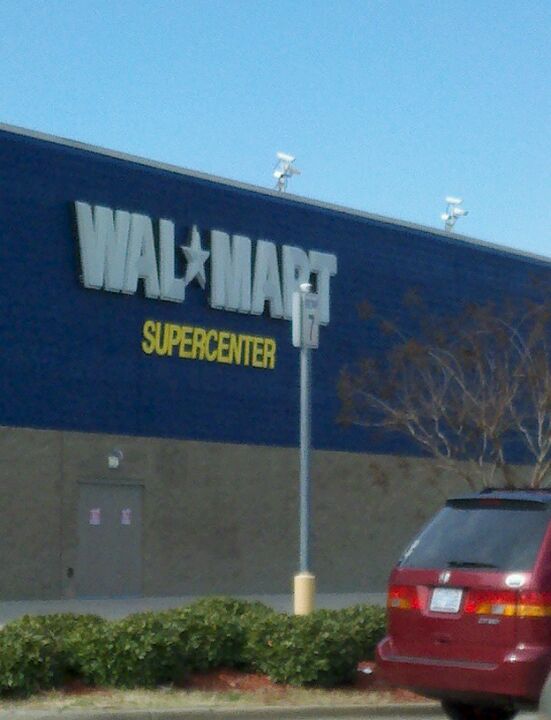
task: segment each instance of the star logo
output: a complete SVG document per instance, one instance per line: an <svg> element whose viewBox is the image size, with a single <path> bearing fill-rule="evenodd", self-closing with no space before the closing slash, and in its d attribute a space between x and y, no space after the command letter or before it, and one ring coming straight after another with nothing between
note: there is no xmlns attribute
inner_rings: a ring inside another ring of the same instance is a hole
<svg viewBox="0 0 551 720"><path fill-rule="evenodd" d="M205 264L211 253L202 249L201 242L201 238L196 226L193 226L190 232L190 242L189 246L180 246L185 256L187 263L186 271L184 279L185 285L189 285L192 280L196 278L201 287L205 290L206 281Z"/></svg>

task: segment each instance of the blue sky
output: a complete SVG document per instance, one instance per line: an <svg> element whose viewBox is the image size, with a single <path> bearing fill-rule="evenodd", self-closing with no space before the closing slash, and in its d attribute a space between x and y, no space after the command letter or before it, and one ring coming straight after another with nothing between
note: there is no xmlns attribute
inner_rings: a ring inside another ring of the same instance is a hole
<svg viewBox="0 0 551 720"><path fill-rule="evenodd" d="M457 232L551 257L551 3L547 0L387 0L293 0L184 0L180 2L161 0L0 0L0 122L42 131L270 188L277 149L292 153L302 173L288 185L292 193L440 228L445 194L461 195L470 215L457 223Z"/></svg>

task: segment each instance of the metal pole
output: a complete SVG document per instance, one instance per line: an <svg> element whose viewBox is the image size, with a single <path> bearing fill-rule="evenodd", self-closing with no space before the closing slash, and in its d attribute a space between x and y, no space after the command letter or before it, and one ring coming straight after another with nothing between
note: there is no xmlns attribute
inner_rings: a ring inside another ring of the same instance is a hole
<svg viewBox="0 0 551 720"><path fill-rule="evenodd" d="M315 299L310 298L309 325L306 319L306 299L313 288L309 283L301 283L300 292L293 295L293 344L300 349L300 477L299 560L300 570L294 577L294 611L296 615L306 615L314 611L315 599L315 577L308 569L310 564L309 549L310 479L311 410L311 390L310 383L311 361L311 346L317 347L317 337L318 329L315 325L317 318L316 312L317 306Z"/></svg>
<svg viewBox="0 0 551 720"><path fill-rule="evenodd" d="M310 417L311 413L310 402L310 348L301 346L300 357L300 573L308 572L309 564L309 517L310 495L310 473L309 469L310 457Z"/></svg>

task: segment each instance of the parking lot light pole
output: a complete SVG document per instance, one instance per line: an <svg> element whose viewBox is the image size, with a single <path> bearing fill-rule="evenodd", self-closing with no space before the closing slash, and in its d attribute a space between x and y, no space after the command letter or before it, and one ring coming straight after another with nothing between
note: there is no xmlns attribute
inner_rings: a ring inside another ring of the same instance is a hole
<svg viewBox="0 0 551 720"><path fill-rule="evenodd" d="M295 293L293 299L293 344L300 349L300 535L299 572L294 578L294 613L298 615L307 615L314 609L315 595L315 577L310 570L309 538L310 512L310 454L311 432L311 388L310 383L311 357L311 349L318 346L319 329L318 310L318 299L316 295L311 294L312 286L308 283L301 283L299 292Z"/></svg>
<svg viewBox="0 0 551 720"><path fill-rule="evenodd" d="M300 350L300 550L299 567L300 573L307 573L309 569L309 532L310 498L310 459L311 425L310 358L311 349L303 344Z"/></svg>

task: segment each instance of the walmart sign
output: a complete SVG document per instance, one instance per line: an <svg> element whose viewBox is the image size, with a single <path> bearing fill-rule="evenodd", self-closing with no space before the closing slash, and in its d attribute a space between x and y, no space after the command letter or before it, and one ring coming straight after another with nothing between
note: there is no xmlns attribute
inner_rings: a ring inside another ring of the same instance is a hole
<svg viewBox="0 0 551 720"><path fill-rule="evenodd" d="M187 286L195 280L208 294L208 302L212 308L261 316L267 306L271 318L291 319L293 292L304 282L313 282L319 299L319 314L322 325L330 322L330 279L337 274L337 255L311 250L307 252L296 246L284 245L279 249L272 241L260 239L255 242L243 235L230 235L214 228L205 233L209 249L204 248L201 234L196 226L184 230L186 243L179 245L174 221L162 218L154 222L149 216L76 201L75 205L83 284L88 288L128 294L136 294L139 280L143 282L145 297L179 303L185 302ZM176 252L182 252L186 272L180 277L176 272ZM207 282L207 262L209 266L209 282Z"/></svg>

